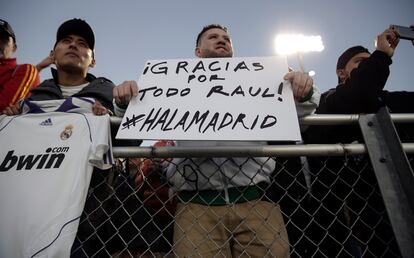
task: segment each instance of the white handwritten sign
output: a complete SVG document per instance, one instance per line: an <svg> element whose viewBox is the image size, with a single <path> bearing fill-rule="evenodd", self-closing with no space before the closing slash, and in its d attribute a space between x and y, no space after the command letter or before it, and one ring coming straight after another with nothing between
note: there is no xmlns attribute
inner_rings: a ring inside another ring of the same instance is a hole
<svg viewBox="0 0 414 258"><path fill-rule="evenodd" d="M218 58L196 59L160 60L148 60L138 81L139 91L138 96L130 102L117 135L117 139L161 139L184 140L283 140L300 140L301 136L292 92L289 82L283 83L283 77L287 71L286 59L279 57L262 57L258 58Z"/></svg>

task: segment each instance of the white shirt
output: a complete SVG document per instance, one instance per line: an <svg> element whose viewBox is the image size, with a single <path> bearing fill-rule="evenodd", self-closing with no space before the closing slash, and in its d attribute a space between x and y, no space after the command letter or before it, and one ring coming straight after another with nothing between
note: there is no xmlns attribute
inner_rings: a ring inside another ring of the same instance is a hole
<svg viewBox="0 0 414 258"><path fill-rule="evenodd" d="M61 87L63 97L66 98L67 98L79 92L80 91L89 84L89 82L87 83L76 86L67 86L59 85L60 89Z"/></svg>
<svg viewBox="0 0 414 258"><path fill-rule="evenodd" d="M92 172L94 166L103 169L107 169L111 167L112 160L110 135L109 116L95 116L90 113L83 114L78 113L52 112L50 113L27 114L19 116L0 116L0 187L0 257L69 257L70 253L86 198ZM87 105L90 99L69 99L45 102L50 110L52 102L56 102L61 111L82 110L80 103ZM29 110L42 111L41 102L32 102Z"/></svg>

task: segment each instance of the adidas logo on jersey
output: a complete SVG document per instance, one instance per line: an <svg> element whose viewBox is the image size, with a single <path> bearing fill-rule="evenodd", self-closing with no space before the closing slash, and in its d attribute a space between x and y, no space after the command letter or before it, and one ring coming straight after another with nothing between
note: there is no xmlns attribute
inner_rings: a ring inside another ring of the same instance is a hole
<svg viewBox="0 0 414 258"><path fill-rule="evenodd" d="M59 168L65 158L65 154L69 151L70 147L55 147L53 148L47 148L45 154L31 155L22 155L20 156L14 155L14 150L8 151L4 159L0 165L0 172L5 172L11 169L15 166L17 171L21 170L44 169Z"/></svg>
<svg viewBox="0 0 414 258"><path fill-rule="evenodd" d="M49 118L45 120L40 123L39 125L44 126L52 126L53 124L51 118Z"/></svg>

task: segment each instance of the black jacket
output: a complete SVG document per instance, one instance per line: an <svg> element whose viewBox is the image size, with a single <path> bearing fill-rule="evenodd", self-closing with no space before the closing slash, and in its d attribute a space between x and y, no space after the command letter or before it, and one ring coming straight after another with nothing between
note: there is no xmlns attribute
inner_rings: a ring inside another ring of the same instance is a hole
<svg viewBox="0 0 414 258"><path fill-rule="evenodd" d="M308 159L313 174L312 187L312 194L315 199L321 201L322 207L315 214L316 225L322 225L321 229L330 228L328 234L336 240L319 246L328 257L335 257L341 252L346 251L353 254L352 245L347 239L352 231L352 237L366 244L361 246L363 252L371 252L377 256L388 256L398 254L394 239L385 210L381 194L377 186L375 175L366 156L353 156L343 158L329 157L318 157ZM320 104L316 111L317 114L349 114L376 113L381 107L386 106L392 113L414 113L414 92L391 92L383 90L390 72L391 58L381 51L375 51L370 57L362 61L357 68L352 71L350 77L343 83L321 95ZM358 125L339 125L335 126L311 126L305 133L304 139L306 143L332 144L337 143L350 143L354 141L363 142L361 131ZM409 141L413 139L414 131L411 125L396 126L403 141ZM334 247L337 242L351 245L343 249ZM389 248L384 252L384 243L392 243ZM314 234L311 239L323 238L323 234L319 236ZM382 243L375 239L381 239Z"/></svg>
<svg viewBox="0 0 414 258"><path fill-rule="evenodd" d="M112 101L113 97L113 93L112 91L115 86L111 81L103 77L96 78L94 75L87 73L86 80L90 83L80 91L72 96L75 97L88 97L93 98L101 102L101 104L113 112L114 107ZM52 70L53 79L49 79L44 81L32 90L31 91L30 99L37 101L48 100L63 99L62 91L58 85L57 72L54 68Z"/></svg>
<svg viewBox="0 0 414 258"><path fill-rule="evenodd" d="M338 86L323 93L320 100L319 106L316 111L316 113L323 114L343 114L366 113L375 113L384 104L380 98L380 97L389 75L389 66L392 62L391 58L386 54L380 51L375 51L370 57L362 61L357 68L352 71L349 78L343 84L339 84Z"/></svg>
<svg viewBox="0 0 414 258"><path fill-rule="evenodd" d="M113 82L103 77L98 77L98 78L93 75L88 73L85 79L90 83L80 91L72 96L75 97L86 97L93 98L97 100L105 107L113 112L114 112L113 99L113 89L115 86ZM48 100L63 99L64 97L60 88L58 84L58 78L57 69L51 69L53 78L45 80L35 88L31 90L31 94L29 99L37 101ZM118 131L119 126L111 125L112 142L114 146L139 146L142 141L136 140L119 140L115 139L116 132Z"/></svg>
<svg viewBox="0 0 414 258"><path fill-rule="evenodd" d="M357 68L352 71L350 77L343 83L323 93L320 100L319 106L316 110L315 114L361 114L376 113L382 106L387 106L392 113L414 113L414 92L398 91L390 91L382 90L385 86L390 72L389 67L392 63L391 58L383 52L379 51L374 51L370 57L362 61ZM306 131L305 140L309 143L349 143L356 140L360 142L362 141L360 130L357 126L345 126L312 126Z"/></svg>

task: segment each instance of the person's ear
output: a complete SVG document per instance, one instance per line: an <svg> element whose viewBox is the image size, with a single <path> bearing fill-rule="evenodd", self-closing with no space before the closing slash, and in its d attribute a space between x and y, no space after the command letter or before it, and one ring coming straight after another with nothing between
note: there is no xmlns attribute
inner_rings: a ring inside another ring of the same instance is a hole
<svg viewBox="0 0 414 258"><path fill-rule="evenodd" d="M15 42L13 45L13 52L16 52L17 48L17 44Z"/></svg>
<svg viewBox="0 0 414 258"><path fill-rule="evenodd" d="M195 50L195 56L199 57L200 59L201 55L201 51L199 47L196 47Z"/></svg>
<svg viewBox="0 0 414 258"><path fill-rule="evenodd" d="M89 66L90 67L92 68L95 67L96 63L96 60L93 58L91 61L91 62Z"/></svg>
<svg viewBox="0 0 414 258"><path fill-rule="evenodd" d="M338 69L337 68L336 73L341 82L345 81L347 77L347 73L346 73L345 69Z"/></svg>

